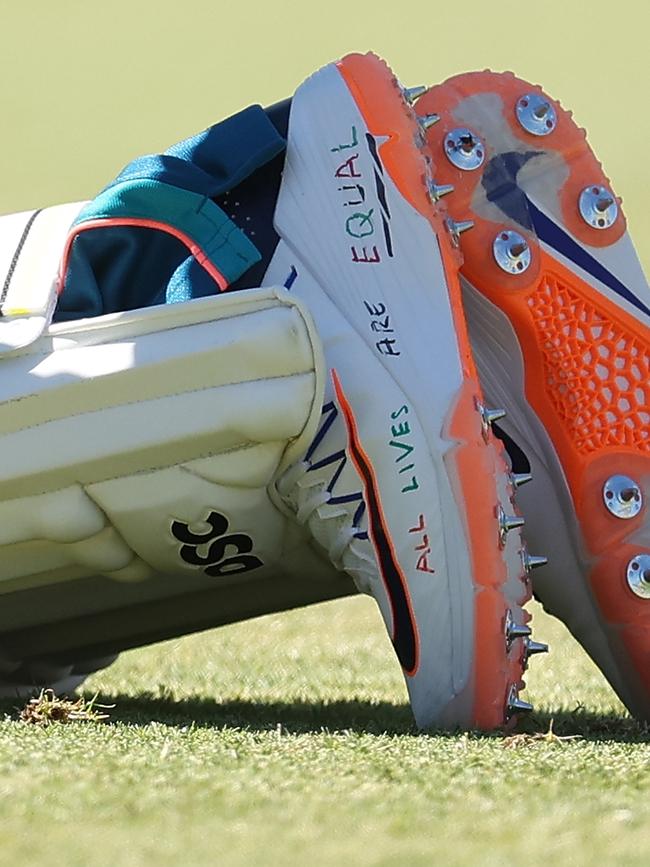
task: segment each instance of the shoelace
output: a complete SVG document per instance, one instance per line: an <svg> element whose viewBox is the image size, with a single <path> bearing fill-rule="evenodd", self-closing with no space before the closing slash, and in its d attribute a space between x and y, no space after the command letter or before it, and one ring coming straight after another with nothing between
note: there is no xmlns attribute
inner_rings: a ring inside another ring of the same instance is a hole
<svg viewBox="0 0 650 867"><path fill-rule="evenodd" d="M311 467L310 461L301 461L288 469L276 484L279 494L295 508L297 522L302 525L308 524L315 512L320 520L327 521L345 516L346 520L341 525L328 543L327 552L333 564L339 569L343 568L342 561L346 551L354 555L355 565L348 563L346 568L355 574L372 575L374 571L369 568L368 559L361 551L351 546L358 534L358 528L354 524L354 517L346 509L330 505L334 495L327 489L327 480L314 478L312 483L304 484Z"/></svg>

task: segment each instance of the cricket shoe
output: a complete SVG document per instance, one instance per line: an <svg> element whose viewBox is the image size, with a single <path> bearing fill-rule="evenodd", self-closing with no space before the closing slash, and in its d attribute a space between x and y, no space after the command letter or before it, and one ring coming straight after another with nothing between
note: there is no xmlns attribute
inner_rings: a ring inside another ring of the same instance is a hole
<svg viewBox="0 0 650 867"><path fill-rule="evenodd" d="M529 458L534 480L520 499L529 519L528 536L549 555L549 566L535 575L535 591L548 610L563 620L603 671L632 713L650 719L650 395L650 291L627 231L621 203L573 117L538 87L506 73L485 72L461 74L426 92L417 104L418 112L435 112L440 121L427 132L428 149L438 166L437 183L453 193L444 199L453 219L473 222L474 228L459 239L464 259L461 275L470 336L484 392L508 411L502 426Z"/></svg>
<svg viewBox="0 0 650 867"><path fill-rule="evenodd" d="M280 240L264 282L282 284L306 302L323 341L329 379L321 425L309 452L278 481L278 494L338 570L345 570L378 604L405 676L417 725L493 729L531 707L518 697L528 654L545 648L530 641L524 604L530 595L520 528L524 521L512 503L518 479L511 477L490 423L501 414L484 406L466 331L458 277L459 255L443 209L432 196L430 165L423 152L424 134L432 119L414 112L411 93L403 89L383 61L371 54L349 56L316 72L295 92L290 113L286 160L274 220Z"/></svg>

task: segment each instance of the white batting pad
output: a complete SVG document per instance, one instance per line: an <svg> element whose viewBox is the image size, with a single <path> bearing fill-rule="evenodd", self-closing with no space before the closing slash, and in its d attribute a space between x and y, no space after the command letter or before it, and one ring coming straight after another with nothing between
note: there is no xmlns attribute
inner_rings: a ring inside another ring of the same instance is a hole
<svg viewBox="0 0 650 867"><path fill-rule="evenodd" d="M307 310L284 290L269 288L57 325L32 345L0 359L0 593L100 573L119 580L143 580L162 572L223 581L246 578L248 571L271 567L281 558L287 532L285 515L272 503L266 490L274 478L304 451L313 436L322 402L323 368L320 345Z"/></svg>

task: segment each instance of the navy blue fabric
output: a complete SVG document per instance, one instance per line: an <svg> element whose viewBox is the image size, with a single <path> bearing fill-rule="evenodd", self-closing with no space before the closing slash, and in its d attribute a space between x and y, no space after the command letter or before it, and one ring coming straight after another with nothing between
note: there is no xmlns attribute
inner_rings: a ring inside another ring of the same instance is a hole
<svg viewBox="0 0 650 867"><path fill-rule="evenodd" d="M175 272L188 257L187 248L176 238L139 227L114 227L108 230L86 232L78 238L72 248L67 274L66 286L58 305L54 321L66 321L165 303L166 289ZM214 282L210 280L211 294L214 294Z"/></svg>
<svg viewBox="0 0 650 867"><path fill-rule="evenodd" d="M279 135L275 127L261 106L257 105L248 108L195 136L172 146L165 154L172 158L176 157L193 165L213 180L213 186L204 193L212 198L235 187L256 170L285 149L286 143L285 138Z"/></svg>
<svg viewBox="0 0 650 867"><path fill-rule="evenodd" d="M525 153L515 152L507 152L496 155L490 160L485 169L482 178L482 185L485 190L488 201L495 203L503 213L528 230L532 230L533 226L528 207L528 200L524 192L518 185L518 173L528 161L537 156L543 155L543 152L530 151Z"/></svg>
<svg viewBox="0 0 650 867"><path fill-rule="evenodd" d="M284 138L280 136L262 108L258 105L248 107L239 113L192 137L175 144L164 153L139 157L129 164L105 189L126 180L153 179L213 198L235 187L258 168L283 151L286 145Z"/></svg>
<svg viewBox="0 0 650 867"><path fill-rule="evenodd" d="M57 307L55 322L179 301L215 293L215 282L189 255L187 248L172 235L139 227L108 226L86 231L77 236L73 245L63 293ZM267 163L280 161L287 143L260 106L252 106L203 132L171 147L163 154L143 156L133 161L103 190L103 194L121 184L154 181L213 200L243 183ZM257 251L254 258L245 259L234 281L261 256ZM233 223L231 231L244 233ZM148 216L156 221L155 207Z"/></svg>
<svg viewBox="0 0 650 867"><path fill-rule="evenodd" d="M216 202L231 218L239 227L244 229L259 251L261 259L229 287L233 291L261 285L279 240L272 223L281 182L285 156L284 151L259 168L235 188L216 198ZM266 109L267 116L283 139L287 139L291 100L287 99Z"/></svg>
<svg viewBox="0 0 650 867"><path fill-rule="evenodd" d="M233 190L215 199L216 204L231 218L234 223L245 231L260 253L260 261L247 270L231 287L232 291L261 285L268 266L279 240L273 224L273 219L281 182L285 154L281 154L257 170Z"/></svg>

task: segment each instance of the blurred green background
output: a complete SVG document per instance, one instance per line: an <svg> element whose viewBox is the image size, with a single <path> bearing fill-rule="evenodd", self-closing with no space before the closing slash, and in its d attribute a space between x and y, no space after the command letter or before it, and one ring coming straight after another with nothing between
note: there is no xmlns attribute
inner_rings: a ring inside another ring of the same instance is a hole
<svg viewBox="0 0 650 867"><path fill-rule="evenodd" d="M650 263L650 213L646 203L650 174L646 144L650 139L650 113L646 108L650 79L647 44L650 6L645 0L546 0L536 3L523 0L400 3L330 0L324 2L191 0L178 3L148 0L65 0L18 3L0 0L2 47L0 51L0 108L3 121L0 213L94 195L133 155L159 150L250 103L268 104L290 95L310 71L352 50L373 50L384 56L405 84L432 83L459 71L484 68L507 69L543 86L564 103L589 132L590 139L625 206L634 237L647 270Z"/></svg>

